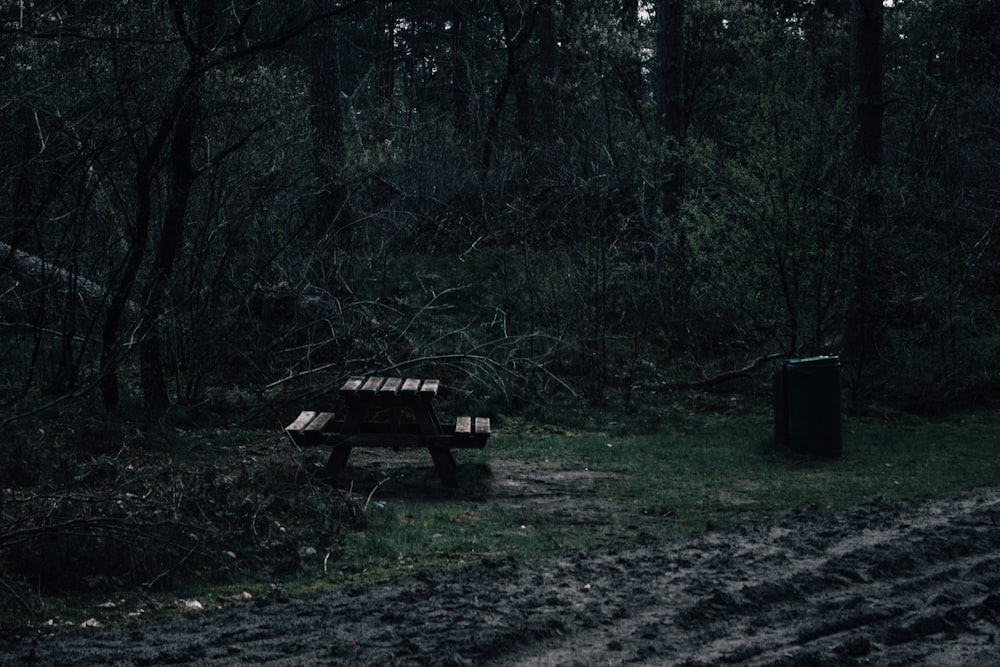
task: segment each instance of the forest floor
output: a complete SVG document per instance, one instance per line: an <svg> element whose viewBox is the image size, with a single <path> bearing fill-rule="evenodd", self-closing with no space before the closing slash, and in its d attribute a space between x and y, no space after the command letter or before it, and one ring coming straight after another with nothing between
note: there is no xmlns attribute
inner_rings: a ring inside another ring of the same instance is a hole
<svg viewBox="0 0 1000 667"><path fill-rule="evenodd" d="M210 611L190 612L142 624L77 630L24 639L0 650L0 665L319 664L370 665L874 665L992 665L1000 662L1000 489L984 488L945 498L924 498L900 502L874 501L830 514L798 509L755 523L703 530L680 539L642 538L615 542L616 525L593 525L608 538L600 547L532 559L488 558L460 568L429 571L391 581L304 596L272 595ZM485 501L538 508L588 507L613 502L601 496L598 476L587 471L545 470L515 460L493 464ZM618 513L619 522L651 526L662 518ZM406 459L388 465L413 466Z"/></svg>

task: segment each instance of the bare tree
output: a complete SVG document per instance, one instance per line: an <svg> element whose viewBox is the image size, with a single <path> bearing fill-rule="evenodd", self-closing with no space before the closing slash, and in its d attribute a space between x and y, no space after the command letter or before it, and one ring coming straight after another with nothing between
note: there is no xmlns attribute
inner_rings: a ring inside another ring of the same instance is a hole
<svg viewBox="0 0 1000 667"><path fill-rule="evenodd" d="M850 0L849 12L851 43L851 60L849 64L851 87L850 95L855 109L855 128L853 165L859 181L854 237L858 248L855 292L848 314L847 332L845 338L845 353L854 364L853 394L856 401L863 384L864 373L877 349L875 337L878 329L878 320L884 309L877 266L880 258L880 230L883 213L882 179L883 147L883 119L885 108L883 96L883 0Z"/></svg>
<svg viewBox="0 0 1000 667"><path fill-rule="evenodd" d="M686 126L685 110L683 25L684 21L684 0L657 0L655 4L656 22L656 67L653 84L656 107L655 126L659 143L675 152L684 137ZM661 204L664 215L671 216L678 212L683 188L683 168L679 159L668 157L661 179Z"/></svg>
<svg viewBox="0 0 1000 667"><path fill-rule="evenodd" d="M310 91L312 102L312 121L316 132L315 151L316 175L319 181L315 210L316 221L315 228L317 238L332 233L338 236L340 244L347 244L350 227L346 196L341 177L344 149L342 131L343 121L341 103L340 71L337 30L333 20L316 23L312 31L309 54L310 82ZM390 74L384 72L383 79L390 78Z"/></svg>

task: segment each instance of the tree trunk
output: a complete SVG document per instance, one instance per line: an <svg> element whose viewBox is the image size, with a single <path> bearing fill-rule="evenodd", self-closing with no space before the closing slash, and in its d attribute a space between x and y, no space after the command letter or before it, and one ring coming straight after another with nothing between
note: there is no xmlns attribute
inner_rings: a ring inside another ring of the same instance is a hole
<svg viewBox="0 0 1000 667"><path fill-rule="evenodd" d="M540 9L538 19L539 45L539 78L541 126L542 138L549 146L555 142L558 127L559 105L558 37L556 23L556 13L553 5L549 4Z"/></svg>
<svg viewBox="0 0 1000 667"><path fill-rule="evenodd" d="M533 131L533 121L535 113L535 108L532 81L527 67L519 67L514 81L515 101L515 124L522 149L529 147L532 139Z"/></svg>
<svg viewBox="0 0 1000 667"><path fill-rule="evenodd" d="M336 28L332 20L325 20L314 28L310 65L311 70L312 121L316 132L315 165L319 186L315 204L316 234L321 238L331 231L339 237L341 247L348 247L350 239L350 217L347 210L346 194L341 182L341 174L344 152L342 129L343 120L340 96L341 90Z"/></svg>
<svg viewBox="0 0 1000 667"><path fill-rule="evenodd" d="M882 45L883 13L882 0L852 0L850 11L851 43L850 77L855 113L855 134L853 154L854 172L859 176L856 220L854 224L854 238L858 248L855 291L847 314L843 353L855 368L851 399L857 402L866 383L865 377L877 351L876 337L879 326L878 317L883 310L883 294L877 278L881 252L878 232L882 223L883 207L880 170L883 152L882 130L884 113Z"/></svg>
<svg viewBox="0 0 1000 667"><path fill-rule="evenodd" d="M164 323L172 319L170 293L170 283L176 260L182 249L189 201L197 174L192 163L192 147L201 106L196 80L192 78L189 84L179 88L178 106L167 162L167 200L154 259L142 291L139 359L140 363L140 386L147 408L155 415L163 414L170 407L171 401L167 386L162 355L164 344L161 333ZM218 15L214 0L195 0L191 30L187 30L180 14L176 14L177 28L188 46L191 72L197 71L199 62L213 49Z"/></svg>
<svg viewBox="0 0 1000 667"><path fill-rule="evenodd" d="M381 124L382 130L380 140L387 140L391 138L389 130L391 125L394 108L396 55L395 50L395 13L391 3L383 3L379 2L375 14L374 38L377 81L377 93L383 108L384 117Z"/></svg>
<svg viewBox="0 0 1000 667"><path fill-rule="evenodd" d="M472 95L469 65L473 45L471 24L466 18L462 10L456 5L452 12L452 25L453 35L452 54L453 76L452 82L454 125L458 134L463 137L467 137L471 134L472 128L471 103Z"/></svg>
<svg viewBox="0 0 1000 667"><path fill-rule="evenodd" d="M124 354L119 335L128 304L142 264L148 242L148 234L152 211L151 195L154 165L161 148L160 137L165 140L164 131L173 121L169 117L162 121L159 133L144 157L137 164L135 181L137 198L135 225L131 233L125 262L111 295L102 333L100 386L105 409L110 412L118 411L120 403L120 391L118 379L118 368Z"/></svg>
<svg viewBox="0 0 1000 667"><path fill-rule="evenodd" d="M0 268L13 274L22 282L35 289L43 289L49 286L54 286L61 292L65 293L68 299L78 300L87 308L97 311L105 308L109 290L105 287L73 271L58 266L41 258L15 248L0 241ZM135 313L135 304L130 302L126 306L126 310Z"/></svg>
<svg viewBox="0 0 1000 667"><path fill-rule="evenodd" d="M196 175L191 163L191 151L197 116L197 101L190 98L180 111L172 139L169 160L169 182L168 201L161 229L156 255L143 291L141 302L142 334L140 338L140 382L144 400L151 413L161 414L169 408L170 402L162 360L163 340L160 332L164 321L170 318L169 284L176 258L182 248L188 203Z"/></svg>
<svg viewBox="0 0 1000 667"><path fill-rule="evenodd" d="M161 232L162 236L152 271L143 288L140 306L140 357L141 381L144 397L152 409L164 409L168 404L160 356L161 341L156 333L157 320L166 301L164 290L183 239L183 226L191 186L195 177L190 160L195 120L194 91L202 73L198 61L211 44L214 32L204 22L208 16L215 16L213 0L197 0L194 30L187 30L183 8L177 0L170 2L178 32L188 49L190 59L187 69L176 86L146 150L137 162L135 181L137 204L135 220L124 265L112 292L102 334L100 387L105 408L113 412L120 407L118 368L126 351L120 341L120 330L146 254L153 214L152 200L160 158L170 141L170 169L169 198Z"/></svg>
<svg viewBox="0 0 1000 667"><path fill-rule="evenodd" d="M511 15L502 0L495 0L494 5L501 20L505 54L505 64L504 71L493 98L493 103L486 123L481 152L481 166L485 171L491 166L499 131L501 118L508 95L512 87L516 85L524 65L520 51L533 35L539 10L547 4L547 0L537 0L524 11L520 11L515 15Z"/></svg>
<svg viewBox="0 0 1000 667"><path fill-rule="evenodd" d="M622 76L624 90L631 110L637 119L642 117L642 93L643 89L642 60L639 48L638 26L639 12L639 0L622 0L621 11L621 22L623 34L628 44L624 57Z"/></svg>
<svg viewBox="0 0 1000 667"><path fill-rule="evenodd" d="M882 0L856 0L852 8L852 20L854 35L854 49L852 73L856 94L857 132L855 146L857 166L866 174L876 173L882 164L882 131L884 110L883 93L883 56L882 49L883 9Z"/></svg>
<svg viewBox="0 0 1000 667"><path fill-rule="evenodd" d="M654 82L656 117L655 121L656 137L660 146L669 152L660 178L661 186L661 203L663 215L669 217L678 213L683 187L683 169L680 160L669 153L682 143L685 132L684 52L683 36L684 0L656 0L655 6L656 32L656 66Z"/></svg>

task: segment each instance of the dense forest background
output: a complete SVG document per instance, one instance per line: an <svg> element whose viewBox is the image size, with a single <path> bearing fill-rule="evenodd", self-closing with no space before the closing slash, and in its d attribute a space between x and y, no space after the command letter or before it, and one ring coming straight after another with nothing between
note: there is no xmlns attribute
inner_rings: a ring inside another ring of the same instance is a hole
<svg viewBox="0 0 1000 667"><path fill-rule="evenodd" d="M1000 210L1000 6L990 0L593 0L312 1L172 0L114 3L87 0L2 0L0 10L0 398L5 424L32 422L41 411L77 409L191 419L215 405L271 405L324 391L350 373L440 376L471 400L515 407L553 392L593 401L628 400L632 388L698 384L771 359L827 353L842 355L845 390L853 401L889 400L920 408L987 400L1000 390L1000 275L996 227Z"/></svg>

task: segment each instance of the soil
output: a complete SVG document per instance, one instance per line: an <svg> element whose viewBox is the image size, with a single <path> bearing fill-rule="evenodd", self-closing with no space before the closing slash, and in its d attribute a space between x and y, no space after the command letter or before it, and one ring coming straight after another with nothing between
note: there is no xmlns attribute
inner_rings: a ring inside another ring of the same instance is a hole
<svg viewBox="0 0 1000 667"><path fill-rule="evenodd" d="M873 502L831 515L804 509L761 523L701 532L679 540L644 539L534 560L487 559L463 569L423 573L389 583L295 598L276 590L272 596L214 611L193 612L143 625L85 630L27 639L0 653L0 665L246 665L588 665L1000 665L1000 489L982 489L946 499L925 498L902 503ZM581 471L549 471L516 464L495 467L486 501L600 509L600 477ZM379 464L359 461L355 473ZM614 526L602 528L613 537Z"/></svg>

